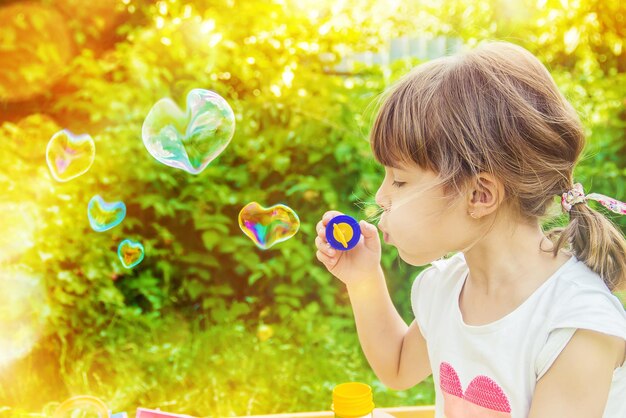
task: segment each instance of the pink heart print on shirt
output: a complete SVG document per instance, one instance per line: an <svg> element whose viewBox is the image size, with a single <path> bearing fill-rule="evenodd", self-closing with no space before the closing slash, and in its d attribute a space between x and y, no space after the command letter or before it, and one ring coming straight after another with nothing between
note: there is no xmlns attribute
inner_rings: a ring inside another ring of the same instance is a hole
<svg viewBox="0 0 626 418"><path fill-rule="evenodd" d="M440 366L440 385L444 400L444 413L446 418L511 418L511 408L507 397L499 385L489 377L482 375L475 377L469 384L464 393L461 385L460 380L454 368L448 363L442 362Z"/></svg>

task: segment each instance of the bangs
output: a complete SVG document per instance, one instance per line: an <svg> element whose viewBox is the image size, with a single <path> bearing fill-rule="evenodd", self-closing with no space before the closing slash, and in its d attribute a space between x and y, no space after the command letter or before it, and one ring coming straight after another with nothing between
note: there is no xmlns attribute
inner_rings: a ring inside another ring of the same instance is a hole
<svg viewBox="0 0 626 418"><path fill-rule="evenodd" d="M443 134L434 122L433 98L441 79L443 60L436 60L419 66L404 77L386 93L373 124L370 136L370 144L375 158L381 165L397 168L408 165L412 165L438 172L440 158L437 151L437 138L441 138Z"/></svg>

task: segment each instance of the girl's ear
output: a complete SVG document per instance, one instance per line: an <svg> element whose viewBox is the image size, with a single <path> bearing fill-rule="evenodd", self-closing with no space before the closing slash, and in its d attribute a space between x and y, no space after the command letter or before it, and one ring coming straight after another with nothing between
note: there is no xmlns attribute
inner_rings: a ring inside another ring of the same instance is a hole
<svg viewBox="0 0 626 418"><path fill-rule="evenodd" d="M493 213L499 206L504 198L504 187L501 182L492 175L488 173L481 173L476 176L475 181L469 190L468 205L468 212L474 214L473 218L479 218Z"/></svg>

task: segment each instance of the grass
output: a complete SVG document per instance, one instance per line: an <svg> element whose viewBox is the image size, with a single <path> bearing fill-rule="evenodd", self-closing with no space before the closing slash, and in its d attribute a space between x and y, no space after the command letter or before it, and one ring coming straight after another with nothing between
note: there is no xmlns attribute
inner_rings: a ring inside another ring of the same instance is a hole
<svg viewBox="0 0 626 418"><path fill-rule="evenodd" d="M323 410L329 410L332 388L337 384L348 381L359 381L372 385L376 406L385 407L434 403L434 392L431 379L407 391L393 391L384 387L369 368L360 348L351 314L347 309L341 308L336 316L323 316L315 309L305 309L296 313L285 323L264 325L261 332L257 325L238 322L202 327L195 321L172 315L160 321L160 325L150 330L129 335L120 331L118 340L104 339L100 345L98 338L87 332L64 342L52 337L42 340L36 351L2 372L0 379L0 416L51 416L60 402L72 395L91 395L101 398L113 412L127 411L132 418L137 407L156 408L166 411L195 416L230 416Z"/></svg>

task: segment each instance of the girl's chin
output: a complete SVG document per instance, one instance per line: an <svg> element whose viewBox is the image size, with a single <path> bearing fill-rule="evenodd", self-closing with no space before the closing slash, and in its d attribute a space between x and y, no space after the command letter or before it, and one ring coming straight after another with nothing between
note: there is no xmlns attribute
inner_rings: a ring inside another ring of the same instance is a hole
<svg viewBox="0 0 626 418"><path fill-rule="evenodd" d="M410 265L416 265L415 263L415 259L416 257L409 254L405 252L400 248L396 246L393 246L397 249L399 257L406 263Z"/></svg>
<svg viewBox="0 0 626 418"><path fill-rule="evenodd" d="M396 247L398 250L399 257L406 263L410 265L418 267L423 266L430 264L434 260L430 260L426 258L417 256L416 255L408 254L400 249Z"/></svg>

